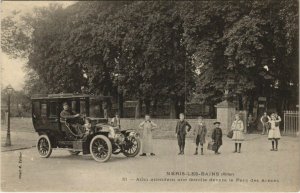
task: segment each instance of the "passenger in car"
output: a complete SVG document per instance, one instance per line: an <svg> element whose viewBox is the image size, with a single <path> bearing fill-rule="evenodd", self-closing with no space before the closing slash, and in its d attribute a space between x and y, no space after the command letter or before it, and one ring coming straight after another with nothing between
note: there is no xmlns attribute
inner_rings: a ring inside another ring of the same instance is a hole
<svg viewBox="0 0 300 193"><path fill-rule="evenodd" d="M91 134L92 130L92 128L91 119L87 118L85 118L85 122L84 127L85 131L83 135L83 138L81 139L86 140L89 135Z"/></svg>

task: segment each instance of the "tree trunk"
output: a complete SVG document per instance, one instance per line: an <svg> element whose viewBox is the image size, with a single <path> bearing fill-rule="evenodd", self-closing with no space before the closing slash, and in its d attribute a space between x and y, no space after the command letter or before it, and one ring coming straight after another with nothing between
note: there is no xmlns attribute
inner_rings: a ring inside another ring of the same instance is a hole
<svg viewBox="0 0 300 193"><path fill-rule="evenodd" d="M243 106L243 102L242 97L240 94L238 97L239 106L238 104L238 109L239 111L242 110Z"/></svg>
<svg viewBox="0 0 300 193"><path fill-rule="evenodd" d="M144 102L140 99L139 98L137 105L136 106L135 113L135 117L136 119L141 118L142 110L142 102Z"/></svg>
<svg viewBox="0 0 300 193"><path fill-rule="evenodd" d="M242 110L248 111L247 106L248 101L248 97L245 95L243 95L242 98Z"/></svg>
<svg viewBox="0 0 300 193"><path fill-rule="evenodd" d="M180 99L180 104L178 108L178 111L176 112L180 113L184 113L186 117L185 101L185 99L183 98Z"/></svg>
<svg viewBox="0 0 300 193"><path fill-rule="evenodd" d="M121 90L119 94L118 92L119 97L117 98L119 98L118 103L118 113L121 119L122 118L124 117L123 101L123 93Z"/></svg>
<svg viewBox="0 0 300 193"><path fill-rule="evenodd" d="M152 109L152 117L155 117L157 109L157 99L155 99L154 102Z"/></svg>
<svg viewBox="0 0 300 193"><path fill-rule="evenodd" d="M216 118L216 115L215 108L214 104L210 104L209 107L209 117L212 118Z"/></svg>
<svg viewBox="0 0 300 193"><path fill-rule="evenodd" d="M254 101L254 96L252 95L249 100L249 107L248 105L249 113L251 113L253 115Z"/></svg>
<svg viewBox="0 0 300 193"><path fill-rule="evenodd" d="M176 119L177 115L177 99L171 98L170 99L170 119Z"/></svg>
<svg viewBox="0 0 300 193"><path fill-rule="evenodd" d="M145 112L146 114L150 114L151 100L146 99L144 100L145 106Z"/></svg>

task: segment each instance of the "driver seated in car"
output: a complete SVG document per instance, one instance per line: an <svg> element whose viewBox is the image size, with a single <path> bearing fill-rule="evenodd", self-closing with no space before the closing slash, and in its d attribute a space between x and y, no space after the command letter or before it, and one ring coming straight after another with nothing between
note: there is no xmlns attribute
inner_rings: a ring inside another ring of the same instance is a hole
<svg viewBox="0 0 300 193"><path fill-rule="evenodd" d="M80 117L80 114L75 114L71 111L67 102L63 103L63 110L60 114L60 121L63 122L67 121L72 129L74 129L77 135L79 135L83 136L84 133L82 125L78 123L78 119L76 118Z"/></svg>

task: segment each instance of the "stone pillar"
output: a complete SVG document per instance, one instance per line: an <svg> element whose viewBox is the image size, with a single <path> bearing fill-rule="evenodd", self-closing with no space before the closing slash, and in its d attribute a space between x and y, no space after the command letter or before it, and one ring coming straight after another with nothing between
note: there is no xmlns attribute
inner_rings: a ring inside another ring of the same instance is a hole
<svg viewBox="0 0 300 193"><path fill-rule="evenodd" d="M227 134L229 130L230 132L232 122L234 121L234 116L236 112L236 109L235 104L230 102L226 100L224 100L224 101L214 106L217 108L217 122L218 120L221 124L220 128L221 126L223 133L223 134Z"/></svg>

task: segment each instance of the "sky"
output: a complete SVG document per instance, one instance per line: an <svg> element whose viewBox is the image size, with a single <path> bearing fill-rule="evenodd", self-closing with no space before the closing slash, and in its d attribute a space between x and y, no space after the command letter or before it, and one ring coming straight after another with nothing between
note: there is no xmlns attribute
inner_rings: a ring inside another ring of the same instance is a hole
<svg viewBox="0 0 300 193"><path fill-rule="evenodd" d="M27 60L25 59L13 59L11 58L6 54L1 51L0 57L1 69L1 87L5 87L10 84L15 90L20 90L23 88L25 79L26 72L24 68L25 65ZM21 11L20 14L31 13L34 7L40 7L47 6L51 3L60 3L65 7L75 3L75 1L2 1L0 5L1 7L1 18L5 17L10 15L12 11Z"/></svg>

